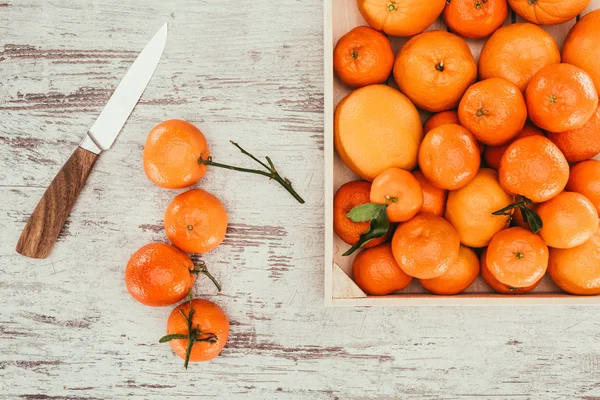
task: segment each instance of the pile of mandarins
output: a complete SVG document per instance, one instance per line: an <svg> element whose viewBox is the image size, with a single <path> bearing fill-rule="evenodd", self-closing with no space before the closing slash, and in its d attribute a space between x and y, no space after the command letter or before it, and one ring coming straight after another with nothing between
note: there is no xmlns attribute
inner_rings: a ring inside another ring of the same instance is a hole
<svg viewBox="0 0 600 400"><path fill-rule="evenodd" d="M340 158L361 179L341 185L334 198L334 230L339 237L352 246L344 255L362 249L353 262L353 275L357 284L369 295L384 295L405 289L414 277L432 294L455 295L467 289L480 275L496 293L519 294L533 290L546 273L564 291L580 295L600 294L600 161L592 160L600 151L600 10L588 13L573 26L560 52L555 40L540 25L555 25L575 19L589 5L590 0L432 0L426 2L406 0L357 0L358 9L370 26L356 27L339 39L334 51L334 69L340 81L355 89L336 106L334 122L335 147ZM477 62L463 38L480 39L488 37ZM411 36L395 56L387 36ZM449 31L422 32L442 14ZM504 25L510 8L527 22ZM422 127L419 109L433 114ZM399 90L384 84L391 75Z"/></svg>

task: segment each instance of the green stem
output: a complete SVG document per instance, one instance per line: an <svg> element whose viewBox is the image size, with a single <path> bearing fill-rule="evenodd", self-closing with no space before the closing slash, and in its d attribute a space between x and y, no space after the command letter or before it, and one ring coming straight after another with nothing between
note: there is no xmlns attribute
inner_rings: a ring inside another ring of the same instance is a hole
<svg viewBox="0 0 600 400"><path fill-rule="evenodd" d="M510 216L509 210L520 209L524 220L529 226L533 233L537 233L541 230L543 226L543 222L539 216L536 212L526 207L534 202L531 200L521 195L521 200L510 205L502 209L492 213L494 215L505 215Z"/></svg>
<svg viewBox="0 0 600 400"><path fill-rule="evenodd" d="M299 203L304 204L305 202L303 198L293 189L291 181L284 177L282 177L276 169L273 163L269 157L265 157L269 165L266 164L244 149L236 142L231 141L229 142L236 147L245 155L249 157L261 165L267 171L245 168L214 162L210 156L207 159L199 158L197 163L205 165L247 173L265 176L277 182L287 190Z"/></svg>
<svg viewBox="0 0 600 400"><path fill-rule="evenodd" d="M217 280L209 271L204 261L200 260L198 263L197 267L195 269L191 270L191 272L197 275L202 274L206 276L211 280L218 290L220 292L222 288L220 284Z"/></svg>
<svg viewBox="0 0 600 400"><path fill-rule="evenodd" d="M496 215L509 215L508 211L514 210L515 209L524 207L530 204L532 204L532 201L524 197L519 201L514 203L500 210L496 211L491 214Z"/></svg>

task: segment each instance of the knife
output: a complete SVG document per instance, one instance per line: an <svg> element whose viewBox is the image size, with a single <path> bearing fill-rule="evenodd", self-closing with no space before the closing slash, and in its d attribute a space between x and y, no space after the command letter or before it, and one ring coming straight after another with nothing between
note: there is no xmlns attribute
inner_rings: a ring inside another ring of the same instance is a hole
<svg viewBox="0 0 600 400"><path fill-rule="evenodd" d="M168 30L166 22L148 43L131 66L113 93L109 100L81 143L60 170L43 195L29 219L17 243L16 251L25 256L35 258L47 258L93 166L101 152L110 148L139 100L151 78L159 62L166 44Z"/></svg>

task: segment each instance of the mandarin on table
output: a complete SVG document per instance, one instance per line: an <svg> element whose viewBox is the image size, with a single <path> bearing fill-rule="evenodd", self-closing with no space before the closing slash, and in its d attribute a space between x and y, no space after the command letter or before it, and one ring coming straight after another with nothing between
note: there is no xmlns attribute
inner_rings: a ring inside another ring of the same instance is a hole
<svg viewBox="0 0 600 400"><path fill-rule="evenodd" d="M433 115L427 120L423 127L424 134L428 133L431 130L440 126L448 124L460 124L457 111L447 110L449 111L444 111Z"/></svg>
<svg viewBox="0 0 600 400"><path fill-rule="evenodd" d="M459 125L447 124L434 129L426 134L420 146L418 156L419 167L424 176L435 186L442 189L455 190L465 186L475 177L480 166L480 153L478 144L472 134L465 128Z"/></svg>
<svg viewBox="0 0 600 400"><path fill-rule="evenodd" d="M438 18L442 12L447 0L430 0L426 2L419 0L357 0L358 9L366 21L375 29L384 31L387 34L393 36L411 36L421 32L431 25Z"/></svg>
<svg viewBox="0 0 600 400"><path fill-rule="evenodd" d="M583 127L569 131L557 133L549 132L547 137L554 142L563 153L569 162L577 162L589 159L600 153L600 102L593 115Z"/></svg>
<svg viewBox="0 0 600 400"><path fill-rule="evenodd" d="M548 265L548 247L539 236L524 228L518 227L513 227L501 231L494 236L487 249L486 264L489 271L498 281L511 287L518 288L527 287L533 285L541 279L545 273Z"/></svg>
<svg viewBox="0 0 600 400"><path fill-rule="evenodd" d="M147 138L143 153L143 163L145 172L149 180L160 187L172 189L188 187L194 184L206 173L207 167L197 162L199 158L207 159L210 155L207 140L199 129L187 121L175 119L161 122L151 130Z"/></svg>
<svg viewBox="0 0 600 400"><path fill-rule="evenodd" d="M481 276L488 286L498 293L505 294L521 294L529 292L536 288L540 284L541 280L540 278L537 282L530 286L518 288L507 285L502 283L495 278L489 270L487 266L486 255L487 257L487 249L484 249L481 254L480 260L481 272Z"/></svg>
<svg viewBox="0 0 600 400"><path fill-rule="evenodd" d="M221 202L213 195L201 189L193 189L176 196L171 202L164 213L164 223L166 235L173 244L183 251L190 253L205 253L217 247L224 240L228 224L227 211Z"/></svg>
<svg viewBox="0 0 600 400"><path fill-rule="evenodd" d="M593 203L599 214L600 212L600 161L594 160L588 160L572 166L570 176L567 184L566 189L570 191L579 193L585 196Z"/></svg>
<svg viewBox="0 0 600 400"><path fill-rule="evenodd" d="M334 52L333 61L334 69L340 79L349 86L356 87L360 87L368 85L381 83L387 80L392 70L394 61L394 55L389 41L387 37L381 33L369 27L364 26L360 26L353 29L342 37L337 43Z"/></svg>
<svg viewBox="0 0 600 400"><path fill-rule="evenodd" d="M556 43L552 36L538 26L528 23L516 23L499 28L487 41L481 51L479 62L479 75L482 80L496 77L505 79L518 86L520 90L524 92L530 80L539 70L548 65L557 64L561 62L560 52Z"/></svg>
<svg viewBox="0 0 600 400"><path fill-rule="evenodd" d="M491 78L476 83L469 87L459 104L458 113L461 124L471 132L479 142L487 145L496 146L507 143L521 132L527 119L527 107L523 95L517 86L503 78Z"/></svg>
<svg viewBox="0 0 600 400"><path fill-rule="evenodd" d="M351 245L356 244L359 240L361 234L369 230L369 222L362 222L358 223L348 219L347 214L355 207L370 202L371 183L364 181L352 181L344 184L337 191L334 198L333 227L336 234L345 242ZM362 247L365 248L376 246L384 242L388 236L383 236L365 243Z"/></svg>
<svg viewBox="0 0 600 400"><path fill-rule="evenodd" d="M438 216L443 216L445 209L448 192L447 190L438 188L431 184L419 170L413 172L413 175L420 184L423 194L423 204L420 211L434 214Z"/></svg>
<svg viewBox="0 0 600 400"><path fill-rule="evenodd" d="M429 279L420 279L421 285L427 290L435 294L442 295L453 295L461 293L474 283L480 271L480 263L478 257L472 249L464 246L460 246L458 258L456 262L451 265L446 273L441 276Z"/></svg>
<svg viewBox="0 0 600 400"><path fill-rule="evenodd" d="M541 25L555 25L564 23L577 17L589 4L591 0L507 0L514 11L524 19L530 22Z"/></svg>
<svg viewBox="0 0 600 400"><path fill-rule="evenodd" d="M558 248L570 248L578 246L589 240L598 228L598 212L594 204L583 195L575 192L563 192L545 203L540 204L536 211L543 223L543 227L539 232L539 234L549 247Z"/></svg>
<svg viewBox="0 0 600 400"><path fill-rule="evenodd" d="M562 132L583 127L593 115L598 105L598 93L590 76L583 70L572 65L561 63L547 66L541 69L531 80L526 89L527 110L530 118L535 125L549 132Z"/></svg>
<svg viewBox="0 0 600 400"><path fill-rule="evenodd" d="M353 91L340 102L335 110L334 123L334 137L335 147L339 156L351 170L365 180L372 181L375 177L388 168L395 167L409 170L414 168L417 163L417 154L422 135L422 129L420 117L416 108L406 96L394 89L384 85L370 85Z"/></svg>
<svg viewBox="0 0 600 400"><path fill-rule="evenodd" d="M445 22L452 31L465 38L478 39L484 38L490 35L500 27L505 21L508 14L508 9L507 0L448 0L445 8L443 14Z"/></svg>
<svg viewBox="0 0 600 400"><path fill-rule="evenodd" d="M600 229L597 229L592 238L581 245L570 249L557 249L551 248L548 269L548 273L554 282L562 289L569 293L579 295L593 295L600 294Z"/></svg>
<svg viewBox="0 0 600 400"><path fill-rule="evenodd" d="M498 170L502 156L503 156L506 150L512 142L503 145L497 146L487 146L484 151L483 157L488 167ZM543 132L527 122L522 131L516 136L514 140L524 137L536 135L539 136L543 136Z"/></svg>
<svg viewBox="0 0 600 400"><path fill-rule="evenodd" d="M543 202L549 200L562 192L566 185L569 177L569 165L561 151L548 138L534 135L518 139L509 146L502 157L498 173L501 186L511 194L524 196L534 202Z"/></svg>
<svg viewBox="0 0 600 400"><path fill-rule="evenodd" d="M492 213L510 205L513 201L513 196L505 192L499 184L496 171L482 167L478 172L474 179L462 188L449 193L446 206L445 219L455 227L459 235L462 244L469 247L480 248L488 245L496 233L508 227L510 220L510 216L502 215L493 215Z"/></svg>
<svg viewBox="0 0 600 400"><path fill-rule="evenodd" d="M398 168L391 168L386 170L376 177L372 184L370 194L370 202L376 204L387 204L386 211L389 222L403 222L412 218L420 211L423 204L423 192L419 183L412 173Z"/></svg>
<svg viewBox="0 0 600 400"><path fill-rule="evenodd" d="M394 258L390 244L388 243L361 251L354 260L352 268L354 280L359 287L368 294L373 295L387 295L405 289L413 279L403 272Z"/></svg>
<svg viewBox="0 0 600 400"><path fill-rule="evenodd" d="M587 72L595 83L596 90L600 93L600 52L597 51L600 47L600 10L595 10L585 15L580 21L578 21L569 33L564 43L562 50L562 61L576 66Z"/></svg>
<svg viewBox="0 0 600 400"><path fill-rule="evenodd" d="M466 90L477 79L477 65L466 42L462 38L444 31L429 31L413 37L403 45L396 59L393 71L395 80L401 92L405 94L416 106L431 112L438 112L455 108Z"/></svg>
<svg viewBox="0 0 600 400"><path fill-rule="evenodd" d="M407 275L422 279L428 279L440 276L447 272L449 268L458 258L460 246L460 238L454 227L444 219L429 213L421 213L410 220L399 225L394 234L392 241L392 249L394 256L400 267Z"/></svg>
<svg viewBox="0 0 600 400"><path fill-rule="evenodd" d="M191 307L194 311L191 322L193 328L199 328L200 332L195 343L193 345L190 354L189 361L194 362L199 362L212 360L219 355L227 342L229 334L230 326L229 321L222 309L216 304L210 301L203 299L193 299ZM182 335L189 335L188 323L186 319L190 313L190 302L184 302L175 308L171 313L167 322L167 335L181 334ZM169 341L170 346L177 355L185 360L188 344L188 339L174 339ZM213 340L207 340L212 337L216 339ZM185 318L181 313L182 311L186 316Z"/></svg>

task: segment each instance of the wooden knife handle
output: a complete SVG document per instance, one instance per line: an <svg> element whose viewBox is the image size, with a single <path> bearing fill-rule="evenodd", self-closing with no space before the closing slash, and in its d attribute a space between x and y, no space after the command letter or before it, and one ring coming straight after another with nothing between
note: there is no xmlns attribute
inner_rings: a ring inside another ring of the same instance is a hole
<svg viewBox="0 0 600 400"><path fill-rule="evenodd" d="M58 173L45 192L28 221L20 237L15 250L25 256L35 258L46 258L49 254L94 164L97 159L98 155L82 148L78 147Z"/></svg>

